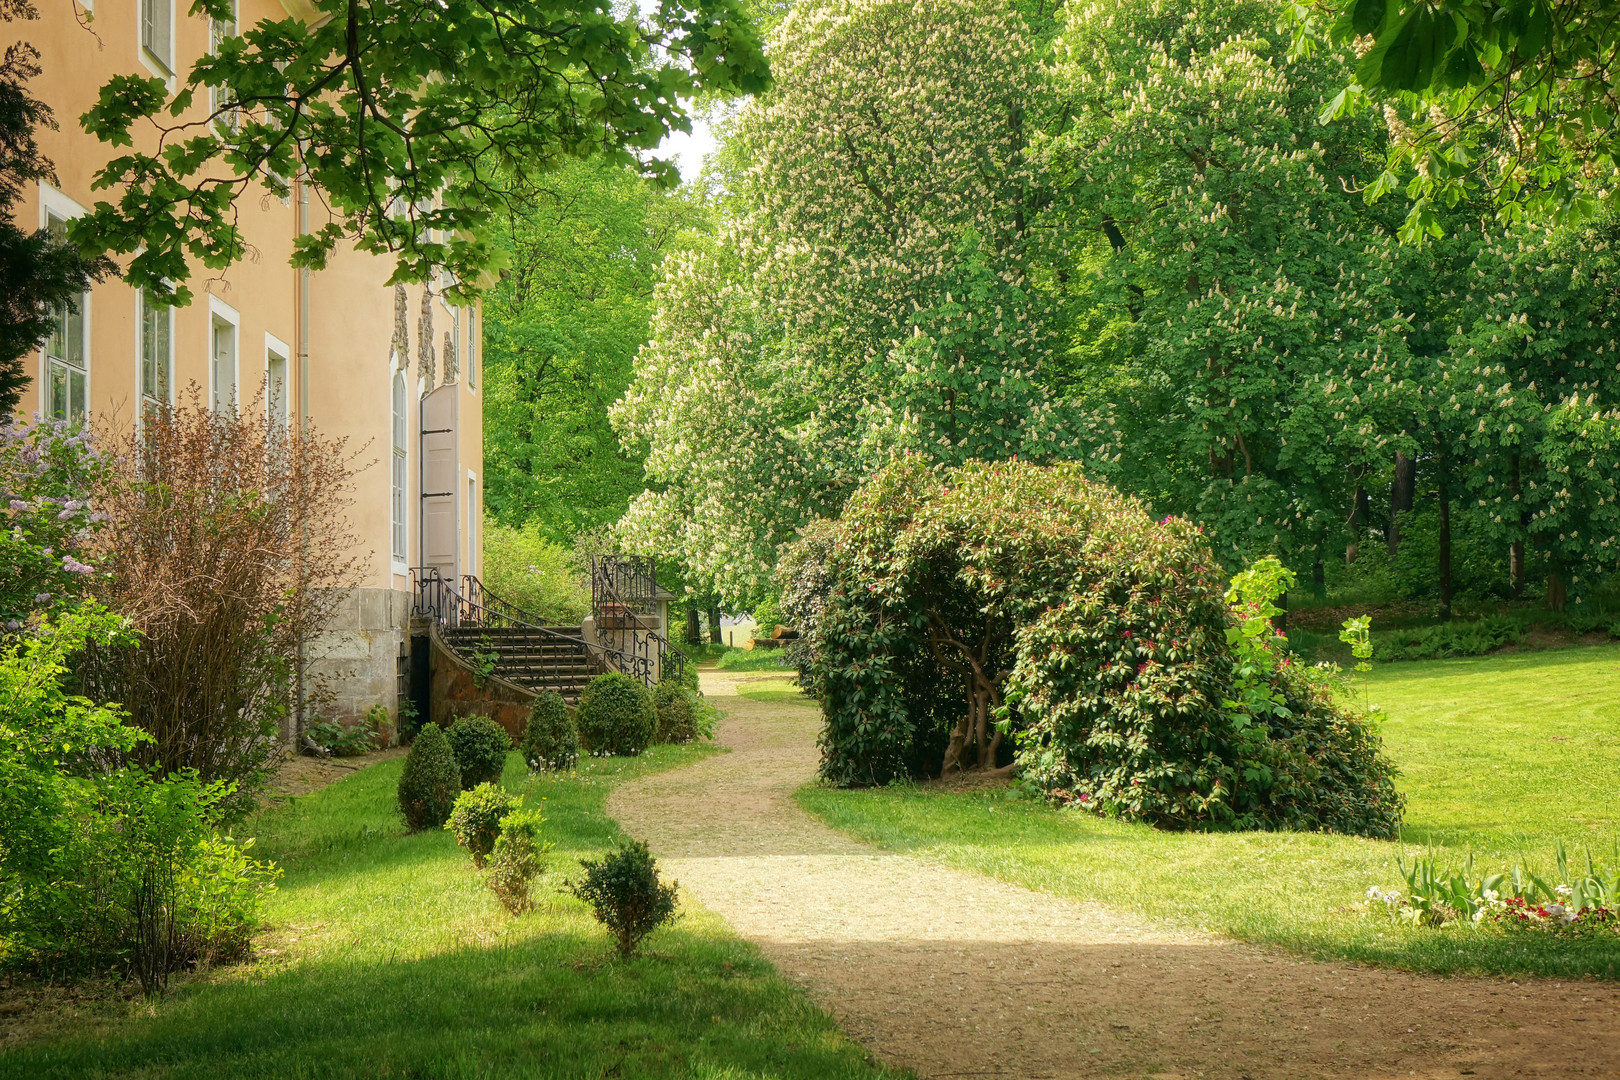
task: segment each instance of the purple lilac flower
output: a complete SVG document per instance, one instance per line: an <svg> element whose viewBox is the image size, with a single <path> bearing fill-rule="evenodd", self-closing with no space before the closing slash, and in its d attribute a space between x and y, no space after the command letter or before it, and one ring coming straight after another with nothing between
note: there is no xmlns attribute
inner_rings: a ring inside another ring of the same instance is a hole
<svg viewBox="0 0 1620 1080"><path fill-rule="evenodd" d="M26 501L18 499L11 499L9 505L13 511L22 511L27 510L29 505Z"/></svg>
<svg viewBox="0 0 1620 1080"><path fill-rule="evenodd" d="M34 603L38 605L43 605L49 603L51 599L51 594L44 592L42 592L35 595L34 599Z"/></svg>

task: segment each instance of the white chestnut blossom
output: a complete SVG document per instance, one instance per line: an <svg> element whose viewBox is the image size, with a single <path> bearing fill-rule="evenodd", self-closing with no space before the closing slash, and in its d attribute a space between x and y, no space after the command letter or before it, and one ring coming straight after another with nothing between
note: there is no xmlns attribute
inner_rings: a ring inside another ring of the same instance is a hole
<svg viewBox="0 0 1620 1080"><path fill-rule="evenodd" d="M618 528L628 544L678 557L690 575L715 581L722 595L739 599L765 592L777 545L812 517L835 514L861 478L897 452L915 452L942 463L978 458L1082 456L1107 424L1083 423L1047 389L1055 336L1030 268L1041 264L1045 167L1029 151L1034 129L1050 113L1044 75L1022 18L1009 4L836 0L790 11L769 47L776 88L744 106L726 131L724 155L738 165L726 176L721 234L713 247L669 262L634 382L613 415L628 444L645 450L651 489L634 502Z"/></svg>

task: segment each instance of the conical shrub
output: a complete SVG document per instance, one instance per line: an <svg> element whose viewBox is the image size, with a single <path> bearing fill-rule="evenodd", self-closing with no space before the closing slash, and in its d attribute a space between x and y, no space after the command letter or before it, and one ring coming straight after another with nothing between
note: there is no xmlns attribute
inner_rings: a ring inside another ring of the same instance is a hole
<svg viewBox="0 0 1620 1080"><path fill-rule="evenodd" d="M462 789L460 770L446 735L436 724L429 722L419 731L404 764L398 787L399 806L409 828L412 832L444 826Z"/></svg>
<svg viewBox="0 0 1620 1080"><path fill-rule="evenodd" d="M565 770L573 766L578 757L579 741L577 729L562 696L556 690L545 690L540 693L533 703L524 733L522 751L525 762L533 769Z"/></svg>

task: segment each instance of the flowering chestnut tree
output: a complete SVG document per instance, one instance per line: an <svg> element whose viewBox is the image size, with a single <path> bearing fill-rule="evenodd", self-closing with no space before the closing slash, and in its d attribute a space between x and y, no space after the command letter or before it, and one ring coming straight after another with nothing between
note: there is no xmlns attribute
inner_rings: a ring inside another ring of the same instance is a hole
<svg viewBox="0 0 1620 1080"><path fill-rule="evenodd" d="M1122 485L1208 526L1229 566L1273 552L1297 567L1319 560L1327 535L1340 540L1359 479L1380 472L1393 452L1361 415L1371 407L1342 394L1345 370L1357 375L1406 355L1402 252L1382 211L1369 208L1355 188L1375 175L1371 161L1385 134L1367 118L1323 130L1316 122L1321 86L1342 73L1342 61L1329 55L1292 63L1269 3L1182 6L1173 20L1152 0L1071 5L1053 67L1070 123L1045 146L1060 184L1072 195L1065 222L1083 249L1070 286L1088 313L1073 350L1087 394L1112 404L1129 450L1118 474Z"/></svg>
<svg viewBox="0 0 1620 1080"><path fill-rule="evenodd" d="M1005 4L840 0L787 13L770 46L775 87L742 108L725 131L722 230L713 245L672 262L659 291L652 336L615 418L626 438L646 451L651 490L633 503L620 528L632 544L680 556L690 573L736 599L765 592L776 546L812 516L834 514L863 476L899 452L913 452L935 462L1083 454L1098 444L1091 429L1059 401L1050 384L1059 319L1038 277L1055 244L1040 222L1051 209L1046 169L1030 146L1053 114L1031 34L1019 12Z"/></svg>

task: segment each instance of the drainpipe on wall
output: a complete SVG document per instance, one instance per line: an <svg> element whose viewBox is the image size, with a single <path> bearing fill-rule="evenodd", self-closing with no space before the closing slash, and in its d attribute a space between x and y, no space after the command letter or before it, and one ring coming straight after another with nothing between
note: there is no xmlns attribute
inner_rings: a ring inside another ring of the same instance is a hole
<svg viewBox="0 0 1620 1080"><path fill-rule="evenodd" d="M310 273L308 266L301 266L298 271L296 301L298 325L299 389L299 430L301 443L308 430L309 404L309 325ZM306 725L306 700L305 671L307 663L307 643L301 634L298 644L298 655L295 676L295 717L294 748L301 747ZM308 230L309 197L307 179L300 175L298 182L297 236L304 236ZM301 538L299 574L301 579L305 576L306 550ZM307 524L302 535L307 539Z"/></svg>

